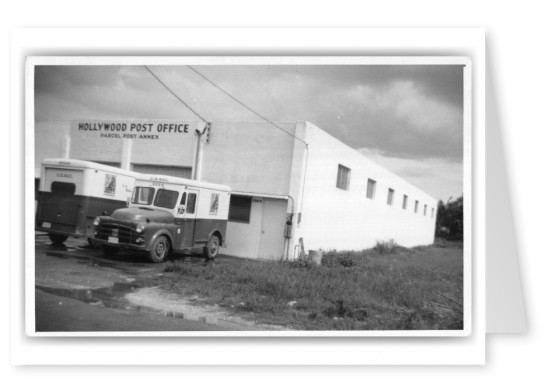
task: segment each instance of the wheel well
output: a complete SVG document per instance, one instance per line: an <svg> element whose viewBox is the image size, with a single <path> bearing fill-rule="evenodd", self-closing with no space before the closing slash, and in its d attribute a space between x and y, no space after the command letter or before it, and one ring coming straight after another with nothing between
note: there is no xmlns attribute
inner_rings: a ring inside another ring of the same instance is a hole
<svg viewBox="0 0 551 391"><path fill-rule="evenodd" d="M221 233L218 231L214 231L211 235L218 237L219 241L220 241L220 245L222 245L222 241L223 241Z"/></svg>

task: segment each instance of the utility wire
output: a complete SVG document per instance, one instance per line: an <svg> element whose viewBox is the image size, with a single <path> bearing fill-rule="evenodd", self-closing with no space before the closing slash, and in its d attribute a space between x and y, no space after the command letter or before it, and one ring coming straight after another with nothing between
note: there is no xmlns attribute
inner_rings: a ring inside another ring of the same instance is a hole
<svg viewBox="0 0 551 391"><path fill-rule="evenodd" d="M208 122L207 120L200 115L182 99L172 90L151 70L148 66L144 65L144 68L161 84L177 99L182 103L191 111L204 122Z"/></svg>
<svg viewBox="0 0 551 391"><path fill-rule="evenodd" d="M233 100L245 108L264 120L280 130L284 132L295 139L304 143L307 148L308 144L303 140L297 137L293 134L271 121L236 98L228 92L209 79L190 65L186 66L209 83L218 89Z"/></svg>

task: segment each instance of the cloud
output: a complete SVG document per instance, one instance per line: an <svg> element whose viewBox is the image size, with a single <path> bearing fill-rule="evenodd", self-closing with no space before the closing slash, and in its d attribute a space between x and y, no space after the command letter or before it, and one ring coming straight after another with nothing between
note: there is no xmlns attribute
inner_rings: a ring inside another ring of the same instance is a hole
<svg viewBox="0 0 551 391"><path fill-rule="evenodd" d="M463 192L463 175L462 164L457 162L452 162L441 159L426 159L422 160L414 159L408 159L386 156L376 149L361 148L359 151L374 162L386 168L420 189L440 200L446 201L451 197L459 197Z"/></svg>
<svg viewBox="0 0 551 391"><path fill-rule="evenodd" d="M401 119L410 124L415 131L422 132L437 132L435 131L449 132L462 123L462 114L460 109L427 96L417 87L415 83L410 81L406 82L401 81L393 83L391 87L384 93L380 100L382 107L389 108L393 108L397 118Z"/></svg>

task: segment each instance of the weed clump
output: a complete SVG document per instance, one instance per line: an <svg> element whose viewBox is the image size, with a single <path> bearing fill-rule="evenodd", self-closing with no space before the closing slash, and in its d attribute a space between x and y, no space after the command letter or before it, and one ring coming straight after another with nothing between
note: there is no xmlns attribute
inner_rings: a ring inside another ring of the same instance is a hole
<svg viewBox="0 0 551 391"><path fill-rule="evenodd" d="M351 251L341 251L331 250L323 253L322 265L328 267L352 267L358 264L358 253Z"/></svg>
<svg viewBox="0 0 551 391"><path fill-rule="evenodd" d="M309 269L313 267L313 263L305 259L300 258L300 259L297 260L293 262L290 262L289 264L291 268L302 269Z"/></svg>
<svg viewBox="0 0 551 391"><path fill-rule="evenodd" d="M377 241L376 245L374 246L373 250L381 255L392 254L396 253L398 251L399 247L395 242L393 239L391 239L387 241Z"/></svg>

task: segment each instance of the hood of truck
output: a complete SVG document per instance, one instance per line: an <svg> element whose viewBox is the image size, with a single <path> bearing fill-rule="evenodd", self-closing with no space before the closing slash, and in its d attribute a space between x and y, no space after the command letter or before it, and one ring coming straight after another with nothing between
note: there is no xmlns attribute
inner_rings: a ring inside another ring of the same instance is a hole
<svg viewBox="0 0 551 391"><path fill-rule="evenodd" d="M113 212L111 216L114 219L126 221L141 222L146 222L169 223L173 222L174 218L170 212L156 209L152 210L143 208L132 207L128 208L119 209Z"/></svg>

